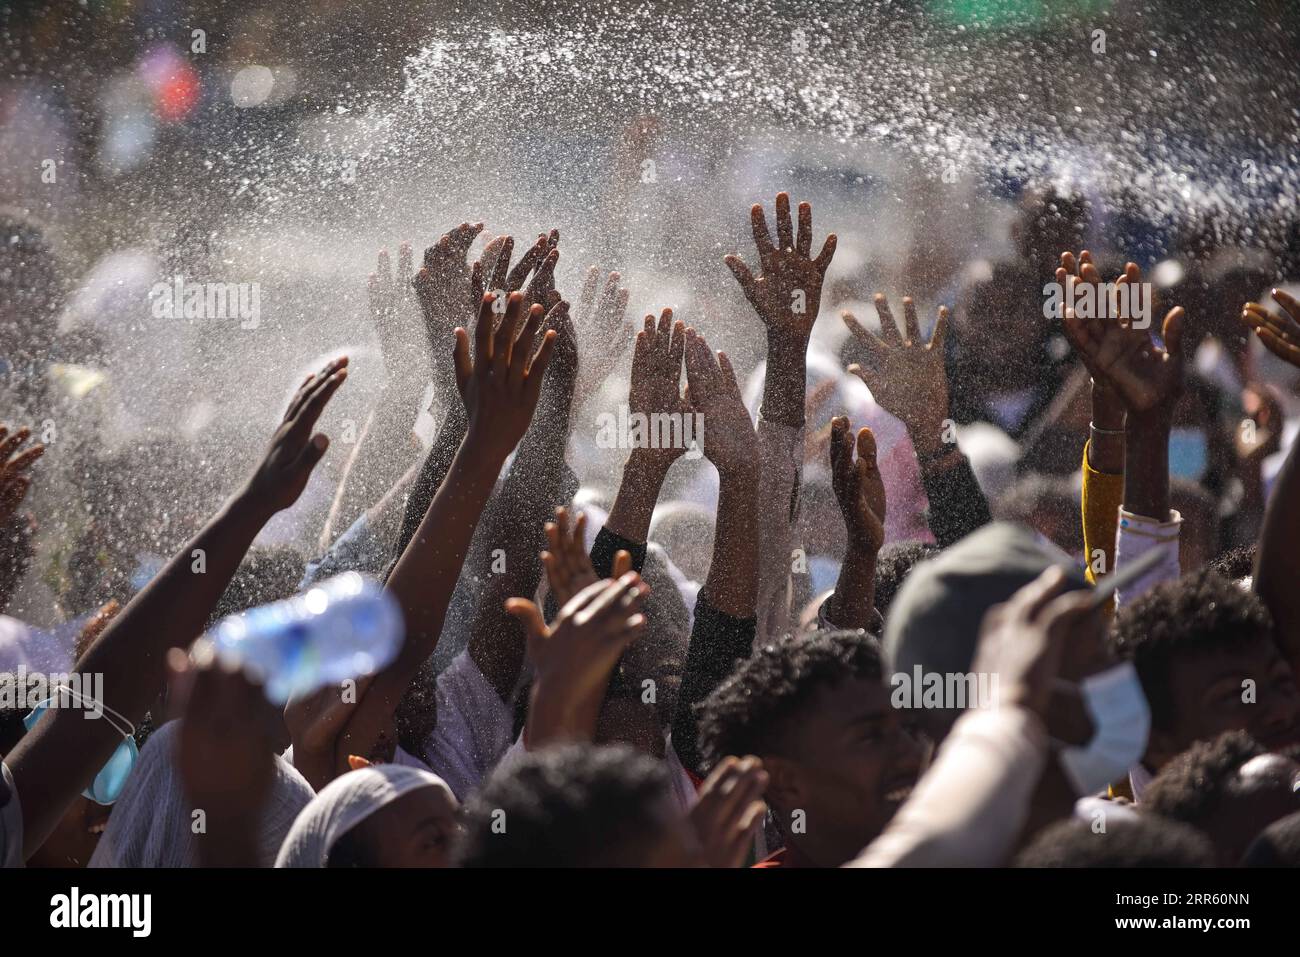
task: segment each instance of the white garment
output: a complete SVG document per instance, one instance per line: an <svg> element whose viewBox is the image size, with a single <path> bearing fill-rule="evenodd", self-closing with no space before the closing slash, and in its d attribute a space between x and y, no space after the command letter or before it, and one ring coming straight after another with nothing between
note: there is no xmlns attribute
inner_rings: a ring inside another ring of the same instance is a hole
<svg viewBox="0 0 1300 957"><path fill-rule="evenodd" d="M425 740L420 753L413 754L397 745L391 764L425 771L437 775L462 803L477 790L481 782L510 747L514 714L483 675L467 651L460 652L436 679L435 698L437 719L435 729ZM284 754L285 760L293 764L293 750L291 746Z"/></svg>
<svg viewBox="0 0 1300 957"><path fill-rule="evenodd" d="M111 813L107 827L87 866L92 867L200 867L199 847L192 831L192 809L184 792L176 760L181 721L171 721L151 734ZM269 868L298 813L313 800L312 788L299 772L281 757L275 756L275 772L257 833L258 865Z"/></svg>
<svg viewBox="0 0 1300 957"><path fill-rule="evenodd" d="M791 582L792 558L805 444L805 430L765 420L760 413L756 429L761 462L757 503L763 503L758 510L759 564L756 609L757 622L755 642L759 644L774 640L788 632L792 594Z"/></svg>
<svg viewBox="0 0 1300 957"><path fill-rule="evenodd" d="M13 777L8 767L0 762L0 845L0 868L15 868L24 866L23 843L23 818Z"/></svg>
<svg viewBox="0 0 1300 957"><path fill-rule="evenodd" d="M1115 598L1116 608L1129 604L1163 582L1175 580L1180 574L1179 545L1182 517L1176 510L1170 509L1168 520L1163 522L1127 511L1121 507L1119 512L1115 564L1116 570L1135 562L1152 550L1163 550L1163 560L1154 568L1144 574L1134 583L1117 592Z"/></svg>
<svg viewBox="0 0 1300 957"><path fill-rule="evenodd" d="M365 767L339 776L328 785L301 811L285 839L275 863L276 868L322 868L326 866L331 848L345 834L379 810L407 794L424 787L435 787L450 791L441 779L428 772L395 764L384 764Z"/></svg>
<svg viewBox="0 0 1300 957"><path fill-rule="evenodd" d="M514 714L481 672L466 650L461 652L438 677L436 683L436 726L424 743L421 757L430 770L444 780L459 800L464 801L477 790L482 780L510 747Z"/></svg>

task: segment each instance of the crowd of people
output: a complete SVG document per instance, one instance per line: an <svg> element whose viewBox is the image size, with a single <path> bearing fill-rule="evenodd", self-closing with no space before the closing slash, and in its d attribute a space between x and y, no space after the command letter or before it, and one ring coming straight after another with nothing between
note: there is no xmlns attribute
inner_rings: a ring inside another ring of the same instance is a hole
<svg viewBox="0 0 1300 957"><path fill-rule="evenodd" d="M390 375L355 443L339 451L319 555L260 544L264 528L298 500L332 445L316 424L349 375L348 356L334 358L298 386L261 459L211 516L184 528L193 503L130 492L136 462L118 474L80 445L43 498L43 422L77 420L89 390L48 308L58 271L38 223L9 213L0 225L0 327L6 374L0 445L0 611L30 573L46 511L87 509L60 563L58 592L74 610L62 635L0 615L0 680L13 689L34 672L84 677L98 711L0 701L0 858L6 866L516 867L1273 866L1300 864L1300 594L1287 584L1300 562L1300 470L1287 420L1300 363L1300 301L1275 287L1290 267L1216 257L1190 240L1175 279L1081 249L1089 203L1048 190L1025 197L1014 261L963 273L952 300L923 322L917 302L874 296L875 316L829 316L836 236L816 237L811 207L784 194L751 210L753 249L725 257L767 353L752 376L740 376L705 317L685 321L668 308L633 323L620 275L591 268L573 300L557 287L558 230L517 251L514 239L462 222L423 252L381 253L369 286L370 317ZM221 617L306 590L345 570L374 577L400 607L405 635L396 657L378 670L271 707L258 682L199 639ZM612 496L580 482L570 461L597 437L574 427L580 410L598 408L620 424L624 464ZM115 538L169 513L189 539L151 563ZM626 393L605 410L612 373L630 362ZM838 352L817 341L813 327L843 324ZM669 477L702 455L708 481Z"/></svg>

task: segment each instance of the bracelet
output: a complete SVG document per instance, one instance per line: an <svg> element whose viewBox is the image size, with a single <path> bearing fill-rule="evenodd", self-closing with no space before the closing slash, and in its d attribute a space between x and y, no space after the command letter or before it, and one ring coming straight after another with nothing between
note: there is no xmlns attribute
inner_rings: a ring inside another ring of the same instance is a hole
<svg viewBox="0 0 1300 957"><path fill-rule="evenodd" d="M1094 432L1100 435L1115 435L1122 436L1126 434L1125 429L1116 430L1104 429L1097 427L1094 423L1090 422L1090 429Z"/></svg>

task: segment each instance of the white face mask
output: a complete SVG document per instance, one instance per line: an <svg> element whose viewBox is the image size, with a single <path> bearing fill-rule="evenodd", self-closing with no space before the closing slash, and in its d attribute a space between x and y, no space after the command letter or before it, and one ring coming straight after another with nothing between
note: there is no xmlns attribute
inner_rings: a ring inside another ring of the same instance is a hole
<svg viewBox="0 0 1300 957"><path fill-rule="evenodd" d="M1057 755L1063 770L1080 796L1093 795L1122 776L1144 755L1150 727L1150 710L1132 662L1123 662L1084 680L1080 686L1084 701L1094 726L1094 735L1085 746L1060 745Z"/></svg>

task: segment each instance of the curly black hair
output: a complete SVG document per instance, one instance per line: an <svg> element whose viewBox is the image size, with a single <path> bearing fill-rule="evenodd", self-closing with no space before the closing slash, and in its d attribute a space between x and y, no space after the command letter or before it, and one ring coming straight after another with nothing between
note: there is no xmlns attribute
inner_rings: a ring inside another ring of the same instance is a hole
<svg viewBox="0 0 1300 957"><path fill-rule="evenodd" d="M739 664L736 671L698 706L700 742L706 766L712 767L725 756L778 752L788 730L796 726L801 715L819 691L855 679L881 679L882 661L877 641L859 631L837 631L817 631L793 636L756 648L750 658Z"/></svg>
<svg viewBox="0 0 1300 957"><path fill-rule="evenodd" d="M940 549L938 545L914 540L908 540L886 544L878 553L874 582L874 606L882 617L886 616L894 598L907 576L918 563L939 553Z"/></svg>
<svg viewBox="0 0 1300 957"><path fill-rule="evenodd" d="M1257 553L1257 544L1253 542L1248 545L1234 547L1221 553L1210 562L1208 566L1226 578L1234 582L1252 576Z"/></svg>
<svg viewBox="0 0 1300 957"><path fill-rule="evenodd" d="M1243 867L1300 867L1300 811L1272 823L1255 838L1245 851L1241 863Z"/></svg>
<svg viewBox="0 0 1300 957"><path fill-rule="evenodd" d="M1154 815L1141 814L1135 820L1112 820L1103 832L1094 831L1089 822L1075 818L1060 821L1043 830L1016 858L1015 866L1025 868L1152 868L1163 867L1194 868L1213 867L1216 861L1209 838L1191 826Z"/></svg>
<svg viewBox="0 0 1300 957"><path fill-rule="evenodd" d="M1143 795L1143 807L1147 811L1200 828L1206 827L1238 770L1247 762L1267 752L1264 747L1245 731L1228 731L1209 741L1198 742L1169 762L1159 773Z"/></svg>
<svg viewBox="0 0 1300 957"><path fill-rule="evenodd" d="M1149 593L1118 610L1111 639L1116 655L1133 661L1151 709L1153 726L1163 729L1171 728L1176 720L1170 673L1175 660L1232 648L1239 648L1274 639L1273 621L1260 597L1243 589L1208 567L1158 586Z"/></svg>
<svg viewBox="0 0 1300 957"><path fill-rule="evenodd" d="M664 763L625 746L566 745L528 753L515 763L494 772L466 810L463 833L453 854L461 867L601 867L638 865L655 836L663 831L664 809L671 806L671 782Z"/></svg>

